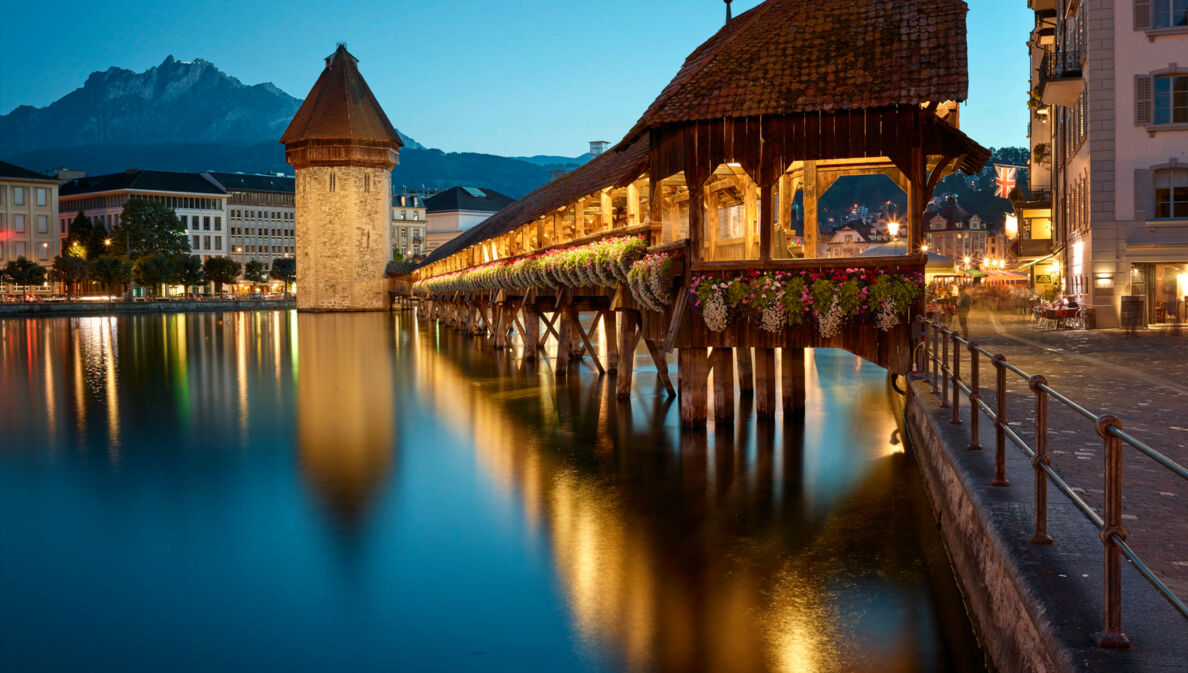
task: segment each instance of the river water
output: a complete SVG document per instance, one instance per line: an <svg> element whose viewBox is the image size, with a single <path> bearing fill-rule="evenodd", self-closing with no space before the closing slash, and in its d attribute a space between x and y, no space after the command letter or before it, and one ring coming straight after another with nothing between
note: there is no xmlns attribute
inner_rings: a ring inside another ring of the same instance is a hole
<svg viewBox="0 0 1188 673"><path fill-rule="evenodd" d="M878 671L981 671L983 664L913 466L892 437L895 427L883 371L838 350L811 351L805 415L758 422L743 401L743 421L700 434L680 432L677 404L665 398L642 354L631 402L615 401L613 379L597 377L587 363L558 381L548 365L530 366L449 331L416 324L408 315L260 312L5 320L0 323L0 666L3 671Z"/></svg>

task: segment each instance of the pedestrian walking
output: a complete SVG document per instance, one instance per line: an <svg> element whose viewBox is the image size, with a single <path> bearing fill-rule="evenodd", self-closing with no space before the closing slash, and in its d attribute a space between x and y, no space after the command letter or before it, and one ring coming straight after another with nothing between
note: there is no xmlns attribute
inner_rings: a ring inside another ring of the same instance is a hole
<svg viewBox="0 0 1188 673"><path fill-rule="evenodd" d="M972 305L972 299L968 291L963 287L960 291L956 304L956 312L963 338L969 339L968 318Z"/></svg>

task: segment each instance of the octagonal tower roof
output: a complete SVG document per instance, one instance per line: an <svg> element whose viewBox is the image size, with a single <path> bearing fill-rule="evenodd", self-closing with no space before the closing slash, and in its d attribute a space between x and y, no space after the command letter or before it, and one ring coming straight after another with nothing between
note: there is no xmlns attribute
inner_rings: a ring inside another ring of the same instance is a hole
<svg viewBox="0 0 1188 673"><path fill-rule="evenodd" d="M325 141L329 140L366 141L373 143L393 143L397 148L404 144L358 70L358 59L348 52L344 44L339 44L335 52L326 58L325 68L312 88L279 141L287 145L310 140Z"/></svg>

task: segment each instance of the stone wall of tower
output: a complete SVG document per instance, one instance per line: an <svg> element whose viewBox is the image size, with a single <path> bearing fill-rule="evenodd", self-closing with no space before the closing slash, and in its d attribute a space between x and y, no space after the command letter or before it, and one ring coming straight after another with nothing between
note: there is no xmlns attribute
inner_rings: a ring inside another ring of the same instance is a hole
<svg viewBox="0 0 1188 673"><path fill-rule="evenodd" d="M303 311L359 311L388 310L389 304L385 272L391 253L390 228L390 170L352 166L313 166L296 169L296 257L298 284L297 307Z"/></svg>

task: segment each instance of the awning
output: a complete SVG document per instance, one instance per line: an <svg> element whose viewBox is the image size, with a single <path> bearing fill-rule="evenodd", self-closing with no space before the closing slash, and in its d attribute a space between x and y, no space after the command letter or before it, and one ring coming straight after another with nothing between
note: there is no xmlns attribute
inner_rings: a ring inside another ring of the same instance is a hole
<svg viewBox="0 0 1188 673"><path fill-rule="evenodd" d="M1062 251L1058 251L1028 262L1016 267L1016 271L1026 270L1040 263L1053 258Z"/></svg>

